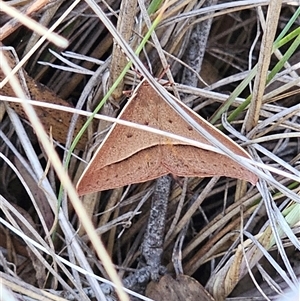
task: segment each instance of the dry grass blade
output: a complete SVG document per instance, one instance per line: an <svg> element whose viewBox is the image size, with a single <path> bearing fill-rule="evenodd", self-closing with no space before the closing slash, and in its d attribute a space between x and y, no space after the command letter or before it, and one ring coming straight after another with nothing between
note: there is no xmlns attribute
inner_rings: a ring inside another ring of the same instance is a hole
<svg viewBox="0 0 300 301"><path fill-rule="evenodd" d="M263 19L261 21L263 24L263 35L261 49L258 64L257 74L254 83L252 99L251 105L249 109L249 113L246 124L246 128L249 132L258 122L259 118L259 113L261 109L263 95L265 90L265 86L267 81L267 75L271 58L273 43L274 40L281 9L282 3L280 0L275 2L271 2L268 8L267 19L265 24Z"/></svg>
<svg viewBox="0 0 300 301"><path fill-rule="evenodd" d="M56 34L47 32L47 29L43 27L32 19L26 16L38 11L45 6L47 1L39 1L37 5L33 4L33 5L28 7L24 15L20 12L4 2L0 0L1 11L6 13L20 21L19 23L15 24L15 19L12 19L12 22L7 22L0 30L1 34L0 37L0 41L2 41L19 27L22 23L32 30L36 31L39 35L47 35L49 40L56 44L57 46L62 47L67 47L68 43L67 40L61 37Z"/></svg>
<svg viewBox="0 0 300 301"><path fill-rule="evenodd" d="M134 20L136 13L137 0L134 1L130 0L122 1L119 14L118 19L117 29L126 42L129 43L130 38L132 37L134 25ZM110 69L110 82L109 84L111 87L125 67L127 63L127 59L123 52L117 44L114 44L114 47L112 55L112 59ZM118 102L123 94L124 87L124 83L122 81L112 94L113 99Z"/></svg>

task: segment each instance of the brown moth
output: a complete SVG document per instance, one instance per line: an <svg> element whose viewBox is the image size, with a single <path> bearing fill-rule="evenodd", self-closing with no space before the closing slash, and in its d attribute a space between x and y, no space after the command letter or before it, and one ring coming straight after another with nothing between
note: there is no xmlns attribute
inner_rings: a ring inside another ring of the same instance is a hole
<svg viewBox="0 0 300 301"><path fill-rule="evenodd" d="M80 178L76 188L79 195L120 187L131 184L149 181L170 173L178 176L189 177L201 177L224 176L246 180L253 184L257 183L257 176L228 157L224 155L186 144L178 140L119 124L114 124ZM136 91L121 112L118 118L140 124L145 125L178 135L210 145L213 145L195 130L174 110L170 107L148 83L144 81L137 87ZM182 103L177 103L202 127L225 145L233 152L246 158L250 158L248 154L234 142Z"/></svg>

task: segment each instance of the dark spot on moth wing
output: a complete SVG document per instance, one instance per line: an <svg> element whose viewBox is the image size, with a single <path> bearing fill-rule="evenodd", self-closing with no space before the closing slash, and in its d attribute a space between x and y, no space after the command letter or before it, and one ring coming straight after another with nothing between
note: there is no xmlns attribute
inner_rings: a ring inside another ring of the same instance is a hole
<svg viewBox="0 0 300 301"><path fill-rule="evenodd" d="M147 160L147 164L146 162L147 168L151 168L156 165L156 162L155 161Z"/></svg>
<svg viewBox="0 0 300 301"><path fill-rule="evenodd" d="M168 121L171 125L173 122L173 120L169 119L168 120Z"/></svg>
<svg viewBox="0 0 300 301"><path fill-rule="evenodd" d="M145 121L144 124L144 125L148 126L149 125L149 121Z"/></svg>
<svg viewBox="0 0 300 301"><path fill-rule="evenodd" d="M129 133L126 134L127 139L128 138L132 138L133 136L133 134L129 132Z"/></svg>
<svg viewBox="0 0 300 301"><path fill-rule="evenodd" d="M193 131L193 127L189 125L188 125L187 129L189 130L187 131Z"/></svg>

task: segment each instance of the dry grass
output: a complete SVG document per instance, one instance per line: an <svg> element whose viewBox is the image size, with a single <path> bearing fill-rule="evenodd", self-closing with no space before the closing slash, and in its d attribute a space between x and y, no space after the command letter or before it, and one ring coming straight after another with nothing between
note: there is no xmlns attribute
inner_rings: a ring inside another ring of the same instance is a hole
<svg viewBox="0 0 300 301"><path fill-rule="evenodd" d="M169 200L163 258L163 263L171 274L181 263L184 274L191 276L203 284L216 300L223 300L230 295L230 300L270 299L287 287L293 288L300 274L299 243L300 200L299 195L299 74L299 16L285 35L275 42L282 47L271 52L272 44L295 14L297 7L290 1L283 1L281 12L276 6L281 1L275 1L269 10L258 1L221 1L202 7L195 1L178 1L171 4L164 13L151 39L139 56L141 64L134 52L147 32L150 22L140 2L136 11L132 1L122 3L127 13L120 12L118 1L101 3L96 11L92 2L57 1L47 6L41 1L27 1L16 7L24 15L29 11L37 11L31 15L41 25L49 29L65 12L66 17L59 21L55 31L69 41L69 46L64 50L45 40L40 44L36 35L1 12L1 38L4 45L14 47L20 59L30 54L24 61L25 70L34 80L25 77L18 91L18 81L12 83L14 92L6 85L1 91L1 100L7 101L9 95L25 98L26 84L32 99L47 101L67 107L64 100L85 111L92 111L107 92L107 88L116 80L127 63L126 54L134 64L134 70L129 71L120 85L101 109L101 113L114 118L126 99L122 91L133 89L141 74L149 80L148 68L154 76L160 76L165 70L167 81L176 82L172 91L204 118L226 129L226 133L250 153L257 165L241 162L259 175L259 183L255 186L229 178L194 178L174 180ZM29 104L26 110L33 128L3 102L1 106L0 225L1 300L111 300L118 297L110 286L102 283L110 279L117 281L115 270L129 288L144 295L143 285L131 285L132 275L140 259L140 249L149 213L154 181L85 196L79 201L73 186L60 162L66 163L67 151L57 146L55 151L39 124L40 119L48 135L50 127L54 137L69 148L73 135L72 131L78 132L85 120L80 118L76 126L70 115L44 107L36 117ZM78 158L88 161L106 133L108 122L97 119L88 127L84 152L77 148L67 170L72 182L76 183L86 164ZM49 49L57 53L71 51L66 58L74 64L69 65ZM119 14L118 30L105 19L104 15L115 24ZM290 33L296 34L287 44L284 38ZM50 90L34 86L39 82L45 84ZM38 64L40 60L60 67ZM1 68L6 72L4 58L1 58ZM224 112L230 117L230 125L225 121ZM129 40L129 46L120 51L116 44L125 47ZM59 190L61 182L65 189L63 193ZM127 300L120 289L121 300ZM151 22L157 16L152 13ZM61 210L56 209L61 201ZM15 110L19 107L10 103Z"/></svg>

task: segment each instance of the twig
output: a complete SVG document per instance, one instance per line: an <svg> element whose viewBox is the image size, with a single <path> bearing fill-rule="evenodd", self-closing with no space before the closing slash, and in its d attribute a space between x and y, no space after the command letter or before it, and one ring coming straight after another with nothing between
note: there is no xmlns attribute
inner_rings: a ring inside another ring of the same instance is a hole
<svg viewBox="0 0 300 301"><path fill-rule="evenodd" d="M155 190L152 198L152 202L151 209L144 241L142 245L142 254L146 260L147 265L151 267L150 271L152 280L159 280L159 273L161 265L161 256L163 252L164 235L167 209L168 200L170 192L171 184L171 177L168 175L158 178L156 184Z"/></svg>

